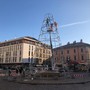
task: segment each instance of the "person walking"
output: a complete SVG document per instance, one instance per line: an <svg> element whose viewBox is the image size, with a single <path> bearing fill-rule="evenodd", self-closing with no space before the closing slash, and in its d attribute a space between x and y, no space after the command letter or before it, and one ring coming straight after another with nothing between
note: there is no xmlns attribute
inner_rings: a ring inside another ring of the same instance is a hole
<svg viewBox="0 0 90 90"><path fill-rule="evenodd" d="M11 70L9 68L8 72L8 76L11 76Z"/></svg>
<svg viewBox="0 0 90 90"><path fill-rule="evenodd" d="M17 73L17 76L19 71L17 67L16 69L16 75Z"/></svg>

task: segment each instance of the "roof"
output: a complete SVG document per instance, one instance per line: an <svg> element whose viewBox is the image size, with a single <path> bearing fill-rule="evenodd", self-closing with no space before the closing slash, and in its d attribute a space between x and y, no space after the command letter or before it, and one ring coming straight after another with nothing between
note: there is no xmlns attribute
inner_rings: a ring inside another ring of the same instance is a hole
<svg viewBox="0 0 90 90"><path fill-rule="evenodd" d="M19 40L26 39L34 41L38 41L38 40L32 37L28 36L24 36L24 37L17 38L10 40L6 40L3 42L0 43L4 43L14 41Z"/></svg>
<svg viewBox="0 0 90 90"><path fill-rule="evenodd" d="M32 37L28 36L24 36L24 37L17 38L10 40L5 40L5 41L0 43L0 47L5 46L11 45L12 44L10 43L15 44L17 43L17 41L24 40L35 42L36 42L42 46L50 48L50 46L44 43L43 43L40 41ZM19 42L18 43L22 43L23 42ZM16 43L14 43L14 42L15 42Z"/></svg>
<svg viewBox="0 0 90 90"><path fill-rule="evenodd" d="M69 43L66 45L64 45L60 47L54 48L56 49L63 48L67 48L80 47L87 47L85 46L90 47L90 44L82 42L75 42L73 43Z"/></svg>

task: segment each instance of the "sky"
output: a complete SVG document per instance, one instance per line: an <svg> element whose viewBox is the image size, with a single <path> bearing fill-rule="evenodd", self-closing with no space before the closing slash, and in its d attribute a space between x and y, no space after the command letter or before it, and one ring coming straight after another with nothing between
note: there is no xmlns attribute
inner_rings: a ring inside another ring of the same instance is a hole
<svg viewBox="0 0 90 90"><path fill-rule="evenodd" d="M90 43L90 0L0 0L0 42L2 42L6 40L8 40L25 36L30 36L35 38L38 39L41 29L43 20L45 16L47 13L51 13L53 16L55 20L58 24L58 29L60 36L60 43L63 45L67 44L67 42L73 43L71 42L75 41L79 42L81 38L82 40L83 38L83 42L88 43Z"/></svg>

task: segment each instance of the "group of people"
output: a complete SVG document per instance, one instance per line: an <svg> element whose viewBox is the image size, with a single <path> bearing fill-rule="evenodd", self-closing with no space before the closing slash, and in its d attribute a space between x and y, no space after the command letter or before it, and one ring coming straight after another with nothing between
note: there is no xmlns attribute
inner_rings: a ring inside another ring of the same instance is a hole
<svg viewBox="0 0 90 90"><path fill-rule="evenodd" d="M19 74L24 77L25 75L25 68L21 67L16 67L15 69L15 73L18 75ZM8 72L9 77L10 76L12 72L12 71L9 67Z"/></svg>
<svg viewBox="0 0 90 90"><path fill-rule="evenodd" d="M19 72L20 75L25 76L25 68L21 67L17 67L16 70L17 75Z"/></svg>

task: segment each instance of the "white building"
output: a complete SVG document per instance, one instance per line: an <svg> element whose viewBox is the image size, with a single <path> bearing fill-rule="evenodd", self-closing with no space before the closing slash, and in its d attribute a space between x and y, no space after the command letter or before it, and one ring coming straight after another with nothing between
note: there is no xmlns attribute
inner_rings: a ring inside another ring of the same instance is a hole
<svg viewBox="0 0 90 90"><path fill-rule="evenodd" d="M25 63L35 63L39 62L37 63L42 64L44 60L46 60L50 58L51 57L51 53L50 46L46 45L42 43L36 39L31 37L26 36L24 37L18 38L11 40L10 40L3 42L0 43L0 64L10 64Z"/></svg>

